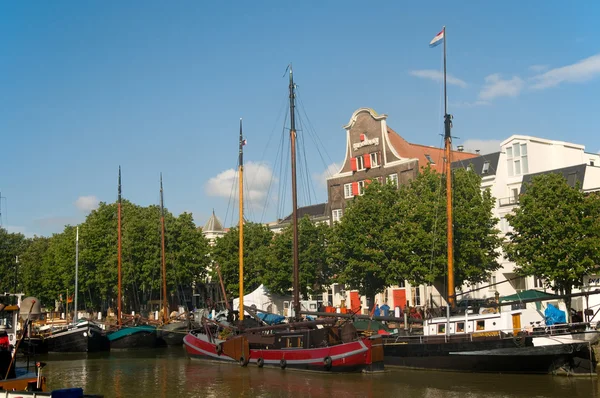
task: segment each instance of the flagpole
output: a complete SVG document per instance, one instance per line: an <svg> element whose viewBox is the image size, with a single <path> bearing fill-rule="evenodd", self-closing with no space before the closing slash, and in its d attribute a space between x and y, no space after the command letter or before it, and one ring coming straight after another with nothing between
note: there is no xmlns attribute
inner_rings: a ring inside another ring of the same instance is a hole
<svg viewBox="0 0 600 398"><path fill-rule="evenodd" d="M446 180L447 218L447 286L448 303L453 309L455 306L455 295L453 257L453 226L452 191L451 156L452 136L451 138L452 117L447 110L446 74L446 46L447 38L444 25L443 30L444 60L444 126L445 156L446 160L445 169Z"/></svg>
<svg viewBox="0 0 600 398"><path fill-rule="evenodd" d="M444 115L446 116L448 112L447 109L447 101L446 80L446 43L447 39L445 29L446 28L444 25L443 30L443 57L444 87Z"/></svg>

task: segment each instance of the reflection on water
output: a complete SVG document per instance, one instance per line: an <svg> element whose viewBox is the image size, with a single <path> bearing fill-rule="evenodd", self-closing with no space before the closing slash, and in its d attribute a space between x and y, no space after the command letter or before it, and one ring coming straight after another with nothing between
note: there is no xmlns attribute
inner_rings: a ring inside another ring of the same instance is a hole
<svg viewBox="0 0 600 398"><path fill-rule="evenodd" d="M89 354L52 354L39 358L49 363L45 370L50 388L82 386L86 392L102 394L106 397L280 397L294 396L307 397L400 397L455 398L491 397L496 398L537 397L600 397L599 379L543 376L474 374L391 370L378 374L327 374L274 369L260 369L255 366L244 368L235 365L191 360L186 357L183 348L161 348L163 349Z"/></svg>

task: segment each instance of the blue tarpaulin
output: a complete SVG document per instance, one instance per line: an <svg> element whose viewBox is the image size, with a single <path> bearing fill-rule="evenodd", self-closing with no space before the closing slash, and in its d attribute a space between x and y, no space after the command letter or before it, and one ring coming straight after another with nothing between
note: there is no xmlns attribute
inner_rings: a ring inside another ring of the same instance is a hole
<svg viewBox="0 0 600 398"><path fill-rule="evenodd" d="M285 317L280 315L274 314L261 313L257 313L257 315L261 320L270 325L281 323L284 319L285 321Z"/></svg>
<svg viewBox="0 0 600 398"><path fill-rule="evenodd" d="M548 326L562 323L566 323L566 317L565 312L560 310L551 304L548 304L545 313L545 321Z"/></svg>

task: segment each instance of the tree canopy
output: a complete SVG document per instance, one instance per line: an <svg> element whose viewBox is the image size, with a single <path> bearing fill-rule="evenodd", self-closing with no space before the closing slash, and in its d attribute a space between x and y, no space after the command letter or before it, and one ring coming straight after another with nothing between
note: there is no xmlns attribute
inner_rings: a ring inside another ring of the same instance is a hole
<svg viewBox="0 0 600 398"><path fill-rule="evenodd" d="M536 176L526 187L519 200L519 207L506 217L512 229L507 235L508 240L504 246L508 259L515 262L517 272L522 275L534 275L544 279L547 286L570 295L573 287L580 287L583 282L583 276L594 271L600 260L600 197L598 193L586 194L577 186L571 188L561 174L553 173Z"/></svg>

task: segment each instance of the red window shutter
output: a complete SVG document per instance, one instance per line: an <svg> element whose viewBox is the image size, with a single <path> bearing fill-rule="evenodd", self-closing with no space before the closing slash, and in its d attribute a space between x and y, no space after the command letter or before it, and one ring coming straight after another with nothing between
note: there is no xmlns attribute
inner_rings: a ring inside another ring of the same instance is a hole
<svg viewBox="0 0 600 398"><path fill-rule="evenodd" d="M357 159L355 158L351 158L351 170L353 171L357 171Z"/></svg>
<svg viewBox="0 0 600 398"><path fill-rule="evenodd" d="M370 154L366 154L364 155L363 156L364 164L367 169L371 168L371 161Z"/></svg>
<svg viewBox="0 0 600 398"><path fill-rule="evenodd" d="M352 192L353 196L357 196L359 195L359 191L358 182L353 182L352 185Z"/></svg>
<svg viewBox="0 0 600 398"><path fill-rule="evenodd" d="M365 140L365 134L360 134L360 140L361 142Z"/></svg>

